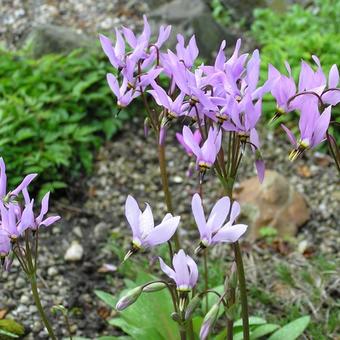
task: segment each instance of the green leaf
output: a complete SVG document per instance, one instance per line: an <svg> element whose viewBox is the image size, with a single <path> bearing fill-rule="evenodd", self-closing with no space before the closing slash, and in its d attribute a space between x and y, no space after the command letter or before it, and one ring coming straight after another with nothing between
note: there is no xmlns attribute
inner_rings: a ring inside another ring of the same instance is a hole
<svg viewBox="0 0 340 340"><path fill-rule="evenodd" d="M0 328L0 339L2 338L1 335L2 335L13 338L19 338L19 336L13 333L3 330Z"/></svg>
<svg viewBox="0 0 340 340"><path fill-rule="evenodd" d="M17 335L21 336L24 335L25 331L24 327L19 323L14 320L10 319L2 319L4 320L0 320L0 329L7 332Z"/></svg>
<svg viewBox="0 0 340 340"><path fill-rule="evenodd" d="M260 338L273 332L279 328L281 326L274 324L265 324L257 327L251 332L250 336L250 340L254 340Z"/></svg>
<svg viewBox="0 0 340 340"><path fill-rule="evenodd" d="M265 324L266 322L266 320L262 318L253 316L250 316L249 319L249 324L250 326L254 325L258 325ZM243 322L242 323L242 319L240 319L236 321L235 320L234 327L237 327L242 326Z"/></svg>
<svg viewBox="0 0 340 340"><path fill-rule="evenodd" d="M289 323L281 328L269 337L268 340L283 340L281 339L292 340L297 339L304 331L308 325L310 321L310 316L304 316L302 317L297 319Z"/></svg>
<svg viewBox="0 0 340 340"><path fill-rule="evenodd" d="M98 297L112 308L115 309L115 307L119 299L110 294L100 290L95 290L94 292L97 296Z"/></svg>

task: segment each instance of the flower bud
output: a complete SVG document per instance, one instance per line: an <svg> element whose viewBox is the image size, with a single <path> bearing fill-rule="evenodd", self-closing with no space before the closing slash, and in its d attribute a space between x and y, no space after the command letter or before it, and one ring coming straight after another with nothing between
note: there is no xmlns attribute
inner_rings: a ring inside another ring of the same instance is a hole
<svg viewBox="0 0 340 340"><path fill-rule="evenodd" d="M208 336L217 318L219 311L219 305L218 303L213 305L206 315L203 321L200 332L200 340L205 340Z"/></svg>
<svg viewBox="0 0 340 340"><path fill-rule="evenodd" d="M139 286L135 288L130 290L127 294L120 299L116 305L116 309L117 311L121 311L125 309L136 301L141 294L143 289L142 286Z"/></svg>
<svg viewBox="0 0 340 340"><path fill-rule="evenodd" d="M186 320L190 319L193 313L199 305L201 301L201 297L198 293L189 303L186 309L185 314L185 320Z"/></svg>
<svg viewBox="0 0 340 340"><path fill-rule="evenodd" d="M148 292L146 293L159 291L167 287L167 285L163 282L154 282L149 284L143 288L143 292Z"/></svg>

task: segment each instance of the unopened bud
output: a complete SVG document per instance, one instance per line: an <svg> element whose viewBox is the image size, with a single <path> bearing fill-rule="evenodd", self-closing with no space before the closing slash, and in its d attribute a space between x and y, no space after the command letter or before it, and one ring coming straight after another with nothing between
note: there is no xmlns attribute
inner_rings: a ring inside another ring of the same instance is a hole
<svg viewBox="0 0 340 340"><path fill-rule="evenodd" d="M210 310L209 310L204 319L202 325L200 332L200 340L205 340L208 336L209 335L214 324L218 316L219 310L219 304L217 303L218 304L214 304Z"/></svg>
<svg viewBox="0 0 340 340"><path fill-rule="evenodd" d="M117 311L121 311L125 309L136 301L141 294L143 289L142 286L139 286L129 291L128 292L127 294L120 299L116 305L116 309Z"/></svg>
<svg viewBox="0 0 340 340"><path fill-rule="evenodd" d="M149 284L143 288L143 292L148 292L146 293L159 291L167 287L167 285L163 282L154 282Z"/></svg>
<svg viewBox="0 0 340 340"><path fill-rule="evenodd" d="M186 320L190 319L193 313L199 305L201 301L201 298L199 294L198 294L190 301L186 309L185 314L185 320Z"/></svg>

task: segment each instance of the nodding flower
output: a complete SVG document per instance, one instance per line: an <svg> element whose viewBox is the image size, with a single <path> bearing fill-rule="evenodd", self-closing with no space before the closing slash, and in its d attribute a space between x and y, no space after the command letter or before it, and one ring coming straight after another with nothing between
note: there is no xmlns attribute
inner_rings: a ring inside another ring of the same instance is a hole
<svg viewBox="0 0 340 340"><path fill-rule="evenodd" d="M160 258L159 258L161 270L176 283L177 290L180 296L179 307L182 312L185 307L187 300L188 294L193 288L196 284L198 279L198 269L197 265L193 259L189 256L181 249L178 253L173 256L173 262L172 260L173 269L164 263L164 261Z"/></svg>
<svg viewBox="0 0 340 340"><path fill-rule="evenodd" d="M192 199L192 210L200 235L200 244L196 251L197 252L205 248L218 243L234 243L247 231L247 225L241 224L233 224L240 213L240 207L239 203L235 201L231 206L230 200L227 196L223 197L216 202L210 213L208 220L206 219L200 195L197 192ZM229 214L229 220L226 222L228 216Z"/></svg>
<svg viewBox="0 0 340 340"><path fill-rule="evenodd" d="M172 216L170 213L166 214L162 221L158 226L154 226L154 219L150 205L146 203L146 207L143 213L140 209L136 200L130 195L127 198L125 205L125 215L131 228L133 240L132 241L132 247L126 255L124 261L133 254L142 248L145 249L167 242L175 233L180 221L180 216Z"/></svg>
<svg viewBox="0 0 340 340"><path fill-rule="evenodd" d="M222 132L216 128L212 127L209 129L208 136L205 142L200 146L198 141L194 134L189 127L185 126L183 128L183 140L186 145L191 149L193 153L196 157L196 162L201 172L204 172L212 167L216 159L218 153L221 147Z"/></svg>
<svg viewBox="0 0 340 340"><path fill-rule="evenodd" d="M331 115L331 106L329 106L325 109L321 115L320 114L317 106L316 106L311 103L308 105L303 105L299 122L300 137L297 141L291 130L288 129L285 125L281 124L289 139L294 148L289 155L289 159L292 161L296 160L298 157L308 149L313 149L318 145L325 140L325 135L327 130L329 126Z"/></svg>

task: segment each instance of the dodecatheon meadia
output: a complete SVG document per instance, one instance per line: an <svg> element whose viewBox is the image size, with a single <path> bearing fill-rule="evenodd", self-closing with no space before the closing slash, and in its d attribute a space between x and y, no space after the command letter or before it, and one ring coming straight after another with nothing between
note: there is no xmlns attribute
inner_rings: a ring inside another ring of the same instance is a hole
<svg viewBox="0 0 340 340"><path fill-rule="evenodd" d="M193 259L189 256L181 249L178 253L174 254L172 262L173 269L167 265L165 263L161 258L159 258L161 270L170 278L175 282L177 289L179 293L179 307L180 311L183 311L187 301L188 294L195 286L197 282L198 278L198 269L197 265Z"/></svg>
<svg viewBox="0 0 340 340"><path fill-rule="evenodd" d="M198 167L202 173L211 168L215 162L218 153L221 147L222 131L217 128L210 127L206 141L200 146L198 141L195 137L194 134L188 126L184 126L182 134L184 143L191 149L193 153L196 157L196 163Z"/></svg>
<svg viewBox="0 0 340 340"><path fill-rule="evenodd" d="M153 97L158 105L164 108L166 112L166 123L184 114L184 112L182 109L183 102L185 95L183 92L180 92L177 97L173 100L172 99L166 92L163 88L156 84L156 82L151 82L151 84L152 90L148 90L148 91Z"/></svg>
<svg viewBox="0 0 340 340"><path fill-rule="evenodd" d="M195 155L194 154L191 148L184 142L183 135L179 133L176 133L176 137L178 141L182 146L189 157L191 158ZM191 161L190 161L187 172L187 177L191 177L193 175L195 168L195 162ZM193 136L198 145L201 143L202 139L199 129L196 129L194 133L193 132Z"/></svg>
<svg viewBox="0 0 340 340"><path fill-rule="evenodd" d="M194 155L193 151L188 144L185 143L184 139L182 134L178 133L176 133L176 137L178 141L182 146L188 155L188 156L192 157ZM202 140L201 134L199 130L200 129L196 129L194 133L193 132L193 137L195 141L199 146Z"/></svg>
<svg viewBox="0 0 340 340"><path fill-rule="evenodd" d="M332 105L334 106L340 103L340 98L339 77L339 73L337 65L333 64L329 72L328 83L328 87L324 91L321 96L323 103Z"/></svg>
<svg viewBox="0 0 340 340"><path fill-rule="evenodd" d="M125 205L125 215L132 231L132 247L126 255L124 261L128 259L133 254L141 249L145 249L159 245L169 241L176 231L180 221L180 216L171 216L173 214L167 213L160 224L154 227L154 220L152 211L150 205L146 202L146 207L143 213L140 209L136 200L130 195L128 195Z"/></svg>
<svg viewBox="0 0 340 340"><path fill-rule="evenodd" d="M10 191L7 194L7 181L6 168L5 163L2 157L0 159L0 199L5 203L7 203L12 199L18 196L22 190L28 186L34 179L37 175L38 174L30 174L26 176L23 180L14 190Z"/></svg>
<svg viewBox="0 0 340 340"><path fill-rule="evenodd" d="M289 105L290 101L296 93L296 85L293 77L291 73L291 69L289 64L285 61L285 66L288 73L288 76L281 74L274 66L270 64L268 70L268 79L272 81L271 89L271 93L276 100L277 108L276 106L276 111L271 121L275 120L281 116L289 112L295 110Z"/></svg>
<svg viewBox="0 0 340 340"><path fill-rule="evenodd" d="M120 31L116 27L115 31L116 41L114 48L111 41L111 40L103 34L99 34L99 37L102 49L108 58L112 66L116 69L123 68L125 65L125 42Z"/></svg>
<svg viewBox="0 0 340 340"><path fill-rule="evenodd" d="M305 150L314 148L324 141L326 132L329 126L331 115L331 105L326 108L320 116L320 114L317 106L316 106L311 102L307 105L306 103L302 108L299 123L300 138L297 140L291 130L288 129L285 125L281 124L289 139L294 148L289 155L289 159L292 161L296 160Z"/></svg>
<svg viewBox="0 0 340 340"><path fill-rule="evenodd" d="M117 79L113 74L109 73L107 75L107 81L111 90L117 98L117 103L118 107L123 108L129 105L131 101L141 95L141 91L145 91L145 88L161 73L162 69L160 68L153 68L147 73L137 77L133 76L134 63L132 65L122 71L123 79L122 83L120 86ZM132 69L132 71L129 70Z"/></svg>
<svg viewBox="0 0 340 340"><path fill-rule="evenodd" d="M298 92L290 102L291 108L301 110L302 107L312 102L316 105L320 104L320 99L323 92L326 86L327 82L326 76L323 72L319 59L315 55L311 56L318 67L315 72L310 65L304 61L301 62L301 67L299 77L298 88Z"/></svg>
<svg viewBox="0 0 340 340"><path fill-rule="evenodd" d="M39 215L35 217L34 212L34 199L31 200L27 189L23 189L23 194L25 202L25 206L22 213L20 220L18 223L18 230L23 231L29 228L34 232L41 227L47 227L53 224L58 221L62 217L55 215L57 216L52 216L45 218L49 208L49 200L50 192L47 192L44 196L41 202L41 209Z"/></svg>
<svg viewBox="0 0 340 340"><path fill-rule="evenodd" d="M185 48L185 43L183 35L179 34L177 36L176 52L177 56L182 63L184 63L185 66L190 69L194 64L194 63L198 56L199 52L196 42L195 35L193 35L190 39L188 44Z"/></svg>
<svg viewBox="0 0 340 340"><path fill-rule="evenodd" d="M21 211L19 217L17 214L18 211L20 211L20 208L16 205L10 202L7 206L7 208L1 201L0 203L1 221L1 225L2 229L6 231L8 236L12 242L15 242L20 236L24 231L23 229L19 229L17 226L17 222L18 216L20 219Z"/></svg>
<svg viewBox="0 0 340 340"><path fill-rule="evenodd" d="M233 224L240 213L240 205L235 200L231 206L229 197L225 196L218 200L213 207L207 221L206 219L200 195L197 192L192 199L192 210L196 224L200 234L200 243L195 252L197 253L203 249L218 243L233 243L239 240L239 238L247 231L247 225L243 224ZM229 214L229 220L225 223L228 216Z"/></svg>

